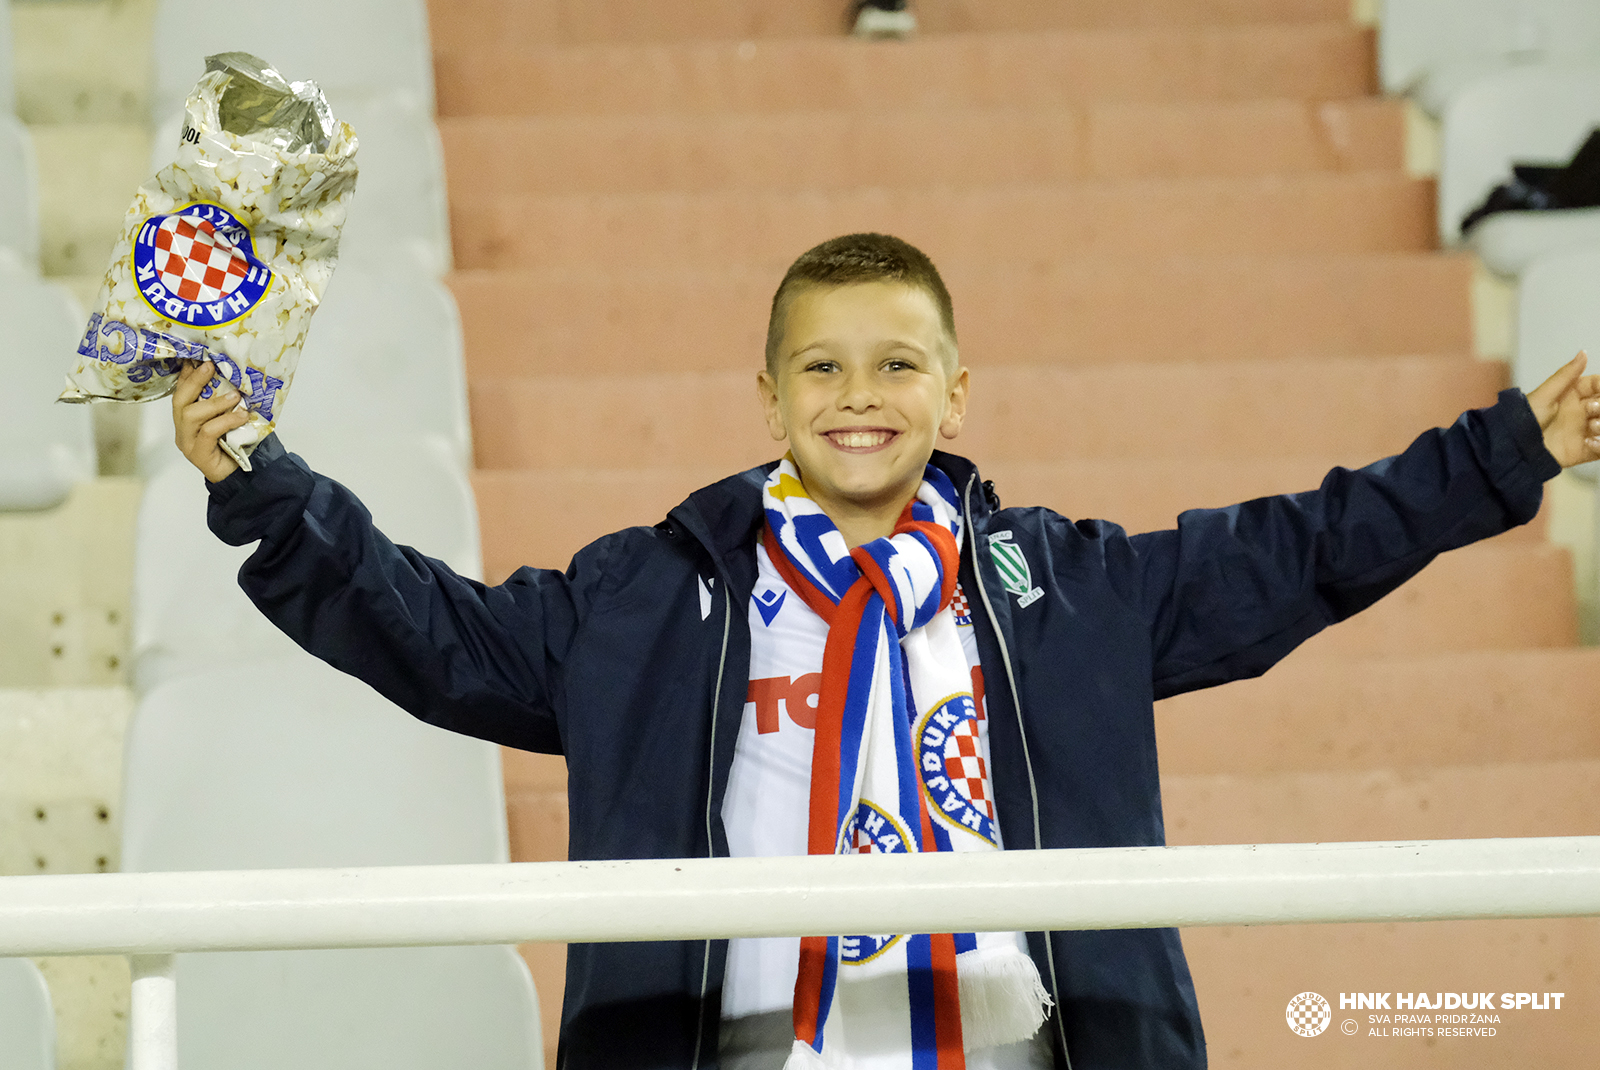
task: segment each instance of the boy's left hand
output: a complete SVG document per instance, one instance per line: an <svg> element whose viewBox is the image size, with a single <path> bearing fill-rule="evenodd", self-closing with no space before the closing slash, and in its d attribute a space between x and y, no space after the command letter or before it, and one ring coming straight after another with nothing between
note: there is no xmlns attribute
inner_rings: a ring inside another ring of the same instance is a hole
<svg viewBox="0 0 1600 1070"><path fill-rule="evenodd" d="M1527 399L1544 433L1544 446L1564 468L1589 461L1600 460L1600 375L1583 376L1588 354L1581 350L1574 359L1527 395Z"/></svg>

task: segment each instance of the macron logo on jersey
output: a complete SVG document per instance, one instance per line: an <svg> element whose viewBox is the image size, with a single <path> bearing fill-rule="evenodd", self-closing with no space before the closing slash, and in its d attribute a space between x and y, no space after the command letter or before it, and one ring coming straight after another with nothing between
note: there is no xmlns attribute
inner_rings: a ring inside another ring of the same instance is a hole
<svg viewBox="0 0 1600 1070"><path fill-rule="evenodd" d="M786 593L773 589L769 589L757 592L752 596L765 626L770 627L785 601Z"/></svg>

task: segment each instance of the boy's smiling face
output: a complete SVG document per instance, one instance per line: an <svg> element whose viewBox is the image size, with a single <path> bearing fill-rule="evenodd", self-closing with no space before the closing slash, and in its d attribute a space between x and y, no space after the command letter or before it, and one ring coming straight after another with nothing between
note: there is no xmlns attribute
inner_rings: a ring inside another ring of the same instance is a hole
<svg viewBox="0 0 1600 1070"><path fill-rule="evenodd" d="M966 368L956 368L934 299L923 290L898 283L877 281L832 287L806 287L792 297L775 371L758 375L758 391L773 439L788 439L808 494L835 522L851 545L890 533L899 513L917 490L938 437L955 438L964 418L968 379Z"/></svg>

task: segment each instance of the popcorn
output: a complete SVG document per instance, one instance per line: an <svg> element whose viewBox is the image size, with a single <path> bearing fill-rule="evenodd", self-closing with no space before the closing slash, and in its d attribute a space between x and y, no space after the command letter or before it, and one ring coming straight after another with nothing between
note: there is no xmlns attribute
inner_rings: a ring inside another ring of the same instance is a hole
<svg viewBox="0 0 1600 1070"><path fill-rule="evenodd" d="M226 382L238 390L250 421L225 435L220 446L248 472L250 452L272 431L289 389L311 319L337 262L339 236L355 185L357 140L350 126L335 119L314 82L288 83L263 61L243 53L225 53L207 58L207 72L190 95L176 160L142 185L133 200L91 316L60 400L137 402L167 397L185 360L214 360L217 374L200 394L207 399Z"/></svg>

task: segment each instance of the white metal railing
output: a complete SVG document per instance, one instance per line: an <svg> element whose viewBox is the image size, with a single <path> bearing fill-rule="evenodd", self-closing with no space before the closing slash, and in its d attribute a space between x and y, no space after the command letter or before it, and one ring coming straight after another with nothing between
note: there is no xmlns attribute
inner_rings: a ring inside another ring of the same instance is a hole
<svg viewBox="0 0 1600 1070"><path fill-rule="evenodd" d="M1547 917L1600 915L1600 837L1138 848L746 859L653 860L347 869L0 877L0 956L126 954L132 958L134 980L128 1070L173 1070L176 1066L176 991L171 954L208 951L694 939L864 932L1024 931L1217 925Z"/></svg>

